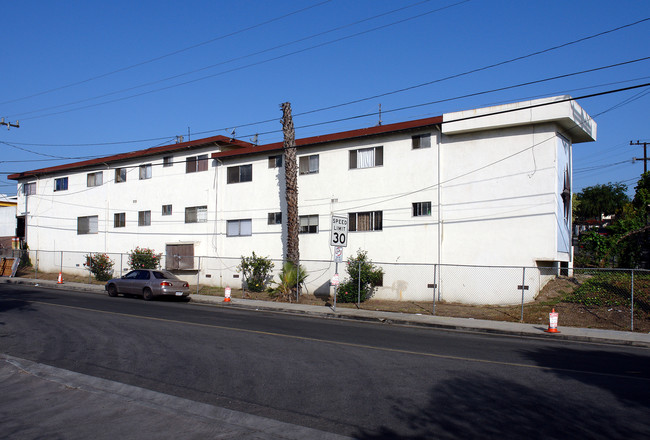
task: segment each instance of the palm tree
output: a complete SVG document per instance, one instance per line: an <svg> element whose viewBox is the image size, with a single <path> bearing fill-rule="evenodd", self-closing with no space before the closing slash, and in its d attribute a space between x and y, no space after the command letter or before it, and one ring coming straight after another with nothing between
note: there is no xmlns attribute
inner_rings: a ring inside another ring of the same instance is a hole
<svg viewBox="0 0 650 440"><path fill-rule="evenodd" d="M298 204L297 167L295 141L295 133L292 118L290 102L286 102L281 105L283 113L282 123L284 136L283 155L283 160L285 168L286 190L285 196L287 205L287 258L296 268L299 263L299 227Z"/></svg>

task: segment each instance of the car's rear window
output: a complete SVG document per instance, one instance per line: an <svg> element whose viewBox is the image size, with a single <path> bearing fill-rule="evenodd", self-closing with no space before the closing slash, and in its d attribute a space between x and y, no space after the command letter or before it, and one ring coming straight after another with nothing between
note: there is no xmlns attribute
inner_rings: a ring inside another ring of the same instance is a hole
<svg viewBox="0 0 650 440"><path fill-rule="evenodd" d="M169 272L154 271L153 274L156 279L176 279L177 277L171 273Z"/></svg>

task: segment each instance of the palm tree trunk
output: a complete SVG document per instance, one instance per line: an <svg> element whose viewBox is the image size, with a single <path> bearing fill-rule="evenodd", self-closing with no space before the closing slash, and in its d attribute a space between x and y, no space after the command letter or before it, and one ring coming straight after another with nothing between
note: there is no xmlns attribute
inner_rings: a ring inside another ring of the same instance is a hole
<svg viewBox="0 0 650 440"><path fill-rule="evenodd" d="M287 259L293 263L297 268L299 264L299 226L298 203L297 168L295 141L295 134L291 111L291 105L288 101L280 105L284 114L282 120L284 139L284 150L283 159L285 170L286 188L286 192L285 196L287 205Z"/></svg>

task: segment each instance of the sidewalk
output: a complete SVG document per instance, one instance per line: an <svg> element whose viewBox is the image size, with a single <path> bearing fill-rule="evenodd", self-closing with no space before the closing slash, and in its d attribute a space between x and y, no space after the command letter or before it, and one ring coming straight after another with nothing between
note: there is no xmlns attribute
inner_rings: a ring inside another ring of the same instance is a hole
<svg viewBox="0 0 650 440"><path fill-rule="evenodd" d="M298 314L324 318L359 320L397 325L411 325L452 330L471 331L499 334L587 342L650 347L650 334L610 330L569 327L558 325L560 333L552 334L544 332L548 328L542 325L475 319L375 311L338 307L335 312L333 307L325 306L288 303L233 298L230 303L225 303L223 297L191 294L191 303L200 303L223 307L240 308ZM55 281L0 277L0 283L20 284L52 288L57 288L105 294L104 286L79 283L71 283L59 284Z"/></svg>

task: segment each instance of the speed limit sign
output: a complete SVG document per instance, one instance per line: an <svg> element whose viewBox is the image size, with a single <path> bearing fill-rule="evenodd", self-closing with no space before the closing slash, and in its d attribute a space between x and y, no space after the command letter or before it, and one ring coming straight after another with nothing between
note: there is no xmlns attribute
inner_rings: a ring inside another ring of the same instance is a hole
<svg viewBox="0 0 650 440"><path fill-rule="evenodd" d="M347 247L348 224L348 220L349 221L347 216L332 216L331 237L331 241L330 245L338 247Z"/></svg>

